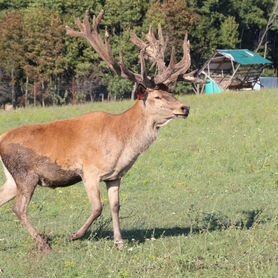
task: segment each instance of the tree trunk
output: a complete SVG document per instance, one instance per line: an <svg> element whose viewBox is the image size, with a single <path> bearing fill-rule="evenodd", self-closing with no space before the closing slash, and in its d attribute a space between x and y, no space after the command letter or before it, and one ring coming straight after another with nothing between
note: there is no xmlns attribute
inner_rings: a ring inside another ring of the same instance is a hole
<svg viewBox="0 0 278 278"><path fill-rule="evenodd" d="M55 104L57 104L57 98L55 98L55 96L59 96L57 97L60 98L60 78L58 77L54 79L54 85L55 83L54 88L54 96L53 96Z"/></svg>
<svg viewBox="0 0 278 278"><path fill-rule="evenodd" d="M36 81L33 86L33 92L34 102L34 106L36 106L36 102L37 90L37 86Z"/></svg>
<svg viewBox="0 0 278 278"><path fill-rule="evenodd" d="M264 46L264 58L266 58L267 52L267 48L268 42L267 40Z"/></svg>
<svg viewBox="0 0 278 278"><path fill-rule="evenodd" d="M278 14L278 1L276 1L272 11L268 20L267 24L263 33L256 49L255 52L259 52L258 51L263 43L268 32L271 28L271 27L275 21L276 18L277 20Z"/></svg>
<svg viewBox="0 0 278 278"><path fill-rule="evenodd" d="M42 107L45 107L45 94L44 90L45 88L44 83L42 80L41 86L42 90L41 94L42 98L41 96L42 102Z"/></svg>
<svg viewBox="0 0 278 278"><path fill-rule="evenodd" d="M94 93L92 91L89 93L90 101L90 102L94 102Z"/></svg>
<svg viewBox="0 0 278 278"><path fill-rule="evenodd" d="M26 79L25 88L25 97L24 95L25 99L25 107L27 107L29 103L28 102L28 90L29 82L29 78L27 75Z"/></svg>
<svg viewBox="0 0 278 278"><path fill-rule="evenodd" d="M12 86L11 91L12 95L11 97L12 101L12 105L14 109L16 108L16 104L15 89L15 78L14 69L12 69L11 72L11 84Z"/></svg>

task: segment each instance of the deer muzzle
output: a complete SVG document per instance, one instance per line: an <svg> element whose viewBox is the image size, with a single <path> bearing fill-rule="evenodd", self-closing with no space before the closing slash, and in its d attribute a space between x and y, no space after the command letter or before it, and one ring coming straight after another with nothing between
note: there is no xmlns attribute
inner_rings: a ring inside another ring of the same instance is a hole
<svg viewBox="0 0 278 278"><path fill-rule="evenodd" d="M184 119L188 117L190 111L190 107L188 106L182 105L179 109L174 112L175 116L178 118L184 118Z"/></svg>

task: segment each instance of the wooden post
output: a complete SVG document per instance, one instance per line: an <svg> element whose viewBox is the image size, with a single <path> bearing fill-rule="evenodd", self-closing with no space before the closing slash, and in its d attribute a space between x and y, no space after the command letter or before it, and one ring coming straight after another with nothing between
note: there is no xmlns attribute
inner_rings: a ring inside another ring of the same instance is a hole
<svg viewBox="0 0 278 278"><path fill-rule="evenodd" d="M231 84L232 80L234 77L240 66L240 64L238 64L232 75L229 79L226 85L224 86L226 87L222 87L225 91L229 86Z"/></svg>

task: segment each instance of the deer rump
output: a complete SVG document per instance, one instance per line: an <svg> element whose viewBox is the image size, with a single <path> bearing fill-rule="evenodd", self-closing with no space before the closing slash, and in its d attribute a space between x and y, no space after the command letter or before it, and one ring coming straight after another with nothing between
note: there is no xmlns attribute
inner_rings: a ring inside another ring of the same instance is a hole
<svg viewBox="0 0 278 278"><path fill-rule="evenodd" d="M57 159L59 156L64 157L66 156L64 147L67 141L65 137L69 137L72 135L65 128L67 121L61 121L53 124L37 125L25 126L11 131L2 136L0 147L1 158L3 163L15 180L16 183L23 183L30 176L37 180L37 184L53 188L71 185L81 181L82 173L81 169L71 169L65 166L60 165Z"/></svg>

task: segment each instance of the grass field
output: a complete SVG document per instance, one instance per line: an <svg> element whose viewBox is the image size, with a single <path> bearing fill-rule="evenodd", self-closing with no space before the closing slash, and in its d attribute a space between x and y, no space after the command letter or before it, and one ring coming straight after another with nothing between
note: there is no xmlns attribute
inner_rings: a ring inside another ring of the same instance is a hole
<svg viewBox="0 0 278 278"><path fill-rule="evenodd" d="M228 93L212 96L191 96L181 98L192 107L189 119L173 122L163 129L156 143L141 157L123 180L121 191L122 206L121 211L121 220L126 246L124 251L117 251L113 245L112 230L108 201L104 185L102 197L104 205L103 217L95 224L83 240L68 242L68 236L82 225L90 214L90 206L82 184L62 189L53 190L38 188L29 209L29 213L35 227L49 236L53 251L49 256L43 256L36 252L36 247L11 210L13 201L0 209L0 277L117 277L121 278L138 277L202 277L206 278L239 277L276 277L278 270L276 261L278 252L278 91ZM0 112L0 133L17 126L38 122L45 122L72 117L91 111L99 110L121 112L131 106L131 102L96 104L55 108L19 110L12 112ZM0 172L0 181L4 182L3 172Z"/></svg>

